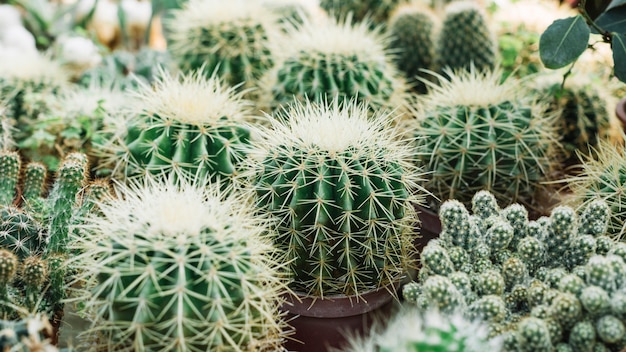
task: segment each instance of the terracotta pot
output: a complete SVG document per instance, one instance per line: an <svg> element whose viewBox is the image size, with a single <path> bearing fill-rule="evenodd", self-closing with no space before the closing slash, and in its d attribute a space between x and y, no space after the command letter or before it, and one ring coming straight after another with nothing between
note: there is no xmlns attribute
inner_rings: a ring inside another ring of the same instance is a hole
<svg viewBox="0 0 626 352"><path fill-rule="evenodd" d="M287 295L287 301L281 309L288 312L287 317L289 323L295 330L295 334L291 336L285 346L289 351L310 352L325 352L340 348L345 345L349 337L357 335L366 335L374 322L379 322L388 319L391 314L395 301L393 295L385 288L365 292L358 300L355 296L338 295L325 297L324 299L297 294L293 295ZM393 288L397 289L398 284Z"/></svg>
<svg viewBox="0 0 626 352"><path fill-rule="evenodd" d="M619 101L616 106L615 112L622 125L623 130L626 132L626 97L625 97L620 100Z"/></svg>

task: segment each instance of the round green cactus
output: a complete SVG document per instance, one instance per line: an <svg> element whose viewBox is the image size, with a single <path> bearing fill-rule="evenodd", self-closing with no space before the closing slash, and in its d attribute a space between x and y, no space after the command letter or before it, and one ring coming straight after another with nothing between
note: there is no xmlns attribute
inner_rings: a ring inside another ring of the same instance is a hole
<svg viewBox="0 0 626 352"><path fill-rule="evenodd" d="M326 11L330 15L340 19L349 18L355 22L360 22L365 20L370 21L374 25L385 24L392 14L394 9L400 4L409 2L406 0L320 0L319 6Z"/></svg>
<svg viewBox="0 0 626 352"><path fill-rule="evenodd" d="M145 181L118 190L119 197L100 203L100 215L94 214L86 223L88 236L77 243L84 252L76 261L87 280L94 281L86 301L87 311L95 313L90 331L99 335L98 344L109 351L130 348L134 350L203 351L224 349L231 350L281 350L283 322L278 312L280 296L286 289L286 279L277 253L270 242L269 220L265 217L255 217L247 199L216 184L204 185L170 181L161 183Z"/></svg>
<svg viewBox="0 0 626 352"><path fill-rule="evenodd" d="M553 348L548 327L543 319L539 319L534 317L529 317L524 319L519 323L516 331L518 344L518 351L523 352L552 352Z"/></svg>
<svg viewBox="0 0 626 352"><path fill-rule="evenodd" d="M426 85L419 80L427 78L422 69L434 70L435 60L435 45L440 25L440 20L431 9L425 6L420 6L416 4L401 5L393 14L389 21L389 26L388 30L390 38L389 42L387 46L390 52L395 53L392 60L396 66L404 75L407 81L418 93L426 93Z"/></svg>
<svg viewBox="0 0 626 352"><path fill-rule="evenodd" d="M181 9L174 10L170 19L164 23L167 30L168 51L183 71L192 71L204 67L204 73L210 75L214 73L228 84L242 88L255 87L258 80L273 64L273 56L270 43L274 35L280 31L278 16L259 1L231 0L227 1L215 0L192 0L185 3Z"/></svg>
<svg viewBox="0 0 626 352"><path fill-rule="evenodd" d="M532 204L531 197L552 167L552 156L558 146L554 132L554 117L545 113L547 105L529 100L530 96L519 94L520 89L512 79L501 83L498 72L481 73L471 70L451 74L449 78L440 77L439 86L431 85L431 92L416 106L415 135L419 152L417 157L431 174L425 187L440 199L456 199L469 206L474 193L484 189L491 191L497 199Z"/></svg>
<svg viewBox="0 0 626 352"><path fill-rule="evenodd" d="M382 114L370 115L367 106L354 102L343 104L334 100L328 104L294 103L279 116L271 119L272 128L260 128L257 132L261 136L257 155L253 155L249 168L252 186L256 192L258 209L275 215L278 234L276 245L287 253L287 260L294 276L292 286L295 290L314 296L337 294L358 295L373 288L382 287L397 281L415 261L414 239L416 234L413 224L415 220L413 201L419 201L423 191L416 183L423 173L410 162L410 148L397 139L399 131L392 128L388 117Z"/></svg>
<svg viewBox="0 0 626 352"><path fill-rule="evenodd" d="M446 6L441 30L436 41L436 49L437 67L448 68L452 71L459 70L468 70L472 67L479 71L491 70L495 67L497 47L494 33L487 23L489 23L483 10L478 3L471 1L454 1Z"/></svg>
<svg viewBox="0 0 626 352"><path fill-rule="evenodd" d="M117 136L111 143L102 146L102 151L111 159L110 163L115 163L114 172L119 172L131 178L148 174L165 174L174 173L213 180L234 178L239 172L241 160L245 157L241 146L248 145L250 138L249 128L244 125L246 121L251 121L250 112L250 103L242 98L242 94L225 85L214 75L207 79L200 70L189 75L175 76L165 74L156 81L154 87L146 87L137 94L137 102L125 125L116 132Z"/></svg>
<svg viewBox="0 0 626 352"><path fill-rule="evenodd" d="M347 21L343 22L329 21L306 21L303 25L289 29L286 39L282 40L276 52L278 58L275 66L263 79L261 104L273 109L290 103L295 100L303 102L307 100L322 103L337 98L343 103L353 100L366 103L374 110L385 108L395 109L405 103L405 84L391 61L391 56L385 48L386 38L378 31L372 31L364 24L352 24Z"/></svg>
<svg viewBox="0 0 626 352"><path fill-rule="evenodd" d="M42 254L46 245L46 241L44 229L40 223L33 218L30 214L12 206L7 207L0 207L0 248L8 250L15 254L22 260L33 255Z"/></svg>

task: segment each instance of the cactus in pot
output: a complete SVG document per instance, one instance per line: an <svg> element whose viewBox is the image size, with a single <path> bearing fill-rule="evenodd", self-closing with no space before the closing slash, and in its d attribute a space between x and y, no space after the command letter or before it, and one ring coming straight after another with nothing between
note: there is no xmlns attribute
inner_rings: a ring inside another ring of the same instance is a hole
<svg viewBox="0 0 626 352"><path fill-rule="evenodd" d="M342 102L354 99L360 102L366 102L374 110L382 108L397 108L405 103L405 83L395 68L385 47L387 39L379 30L370 30L365 23L352 24L349 20L341 21L327 19L317 21L307 20L301 25L288 28L286 38L276 45L275 53L276 61L274 68L268 72L262 81L261 106L274 109L290 103L295 100L301 101L308 100L321 103L338 96Z"/></svg>
<svg viewBox="0 0 626 352"><path fill-rule="evenodd" d="M501 82L501 74L498 70L483 72L473 69L454 72L447 70L448 78L438 75L438 84L428 83L430 91L414 108L415 119L409 130L417 140L417 158L430 174L425 187L441 200L456 199L469 206L474 193L484 188L495 194L497 198L511 203L518 202L528 205L533 204L532 196L552 169L556 153L559 147L555 132L556 123L554 114L547 114L548 104L537 100L519 88L519 82L511 79Z"/></svg>
<svg viewBox="0 0 626 352"><path fill-rule="evenodd" d="M250 158L249 177L257 196L256 204L261 212L268 212L274 216L277 233L275 242L279 248L285 250L294 279L290 287L304 295L322 297L341 294L358 296L371 289L385 287L398 281L413 264L415 231L413 225L416 220L412 202L421 200L423 190L418 185L422 172L409 162L411 150L395 139L399 132L390 126L391 118L380 113L370 118L367 106L352 101L344 104L334 100L325 104L307 103L295 103L282 111L280 117L271 119L272 127L258 130L261 137L255 155Z"/></svg>
<svg viewBox="0 0 626 352"><path fill-rule="evenodd" d="M186 75L174 76L164 73L155 83L153 87L144 86L136 95L137 102L129 113L125 124L121 124L110 143L98 147L104 156L104 165L113 164L113 172L128 177L139 177L149 174L160 174L175 173L214 180L218 178L229 179L235 177L240 171L241 161L245 156L242 147L250 142L250 130L244 123L252 120L251 103L243 99L241 92L237 92L235 88L227 86L214 74L206 79L203 69Z"/></svg>
<svg viewBox="0 0 626 352"><path fill-rule="evenodd" d="M280 32L279 16L264 5L262 1L231 0L227 1L217 0L190 0L183 5L182 9L173 10L172 16L164 22L169 50L173 59L178 62L181 69L187 72L205 66L205 72L209 75L214 72L228 84L242 88L254 87L257 81L273 64L273 55L270 44L276 34Z"/></svg>
<svg viewBox="0 0 626 352"><path fill-rule="evenodd" d="M118 197L99 203L100 215L91 217L84 227L88 236L78 239L77 246L84 254L76 259L87 283L86 310L93 322L86 335L87 341L107 350L230 351L281 351L282 333L285 324L277 310L281 301L280 295L286 288L286 279L277 253L269 240L270 233L268 218L253 216L253 204L240 194L226 191L218 184L206 185L199 183L175 182L170 179L160 182L148 179L117 188Z"/></svg>

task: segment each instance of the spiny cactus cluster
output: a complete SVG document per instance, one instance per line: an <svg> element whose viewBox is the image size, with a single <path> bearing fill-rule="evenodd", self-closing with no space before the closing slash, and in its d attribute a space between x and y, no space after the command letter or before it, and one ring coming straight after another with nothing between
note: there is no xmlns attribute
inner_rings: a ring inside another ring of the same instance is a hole
<svg viewBox="0 0 626 352"><path fill-rule="evenodd" d="M452 70L467 70L472 66L478 70L490 70L495 67L497 44L494 33L489 26L486 15L478 3L474 1L455 1L446 6L441 31L437 40L436 51L437 66L443 69L447 67Z"/></svg>
<svg viewBox="0 0 626 352"><path fill-rule="evenodd" d="M275 66L262 80L263 89L262 104L274 108L290 103L295 100L302 101L306 99L320 103L338 97L342 102L354 99L369 104L373 110L384 108L397 108L403 101L404 82L396 71L385 48L385 40L379 31L371 31L364 23L352 24L347 20L340 22L330 19L326 21L306 21L300 26L289 28L287 37L277 45L276 53L277 61Z"/></svg>
<svg viewBox="0 0 626 352"><path fill-rule="evenodd" d="M399 133L390 126L390 117L380 114L370 117L366 106L352 101L346 105L334 100L327 104L295 103L271 120L272 128L260 129L259 154L252 158L249 170L252 187L256 191L258 208L275 216L277 230L276 245L285 252L294 280L291 285L294 290L308 295L324 297L335 294L359 295L368 290L383 287L400 279L411 265L414 257L414 213L412 201L418 200L424 192L417 185L422 172L410 163L410 150L395 139Z"/></svg>
<svg viewBox="0 0 626 352"><path fill-rule="evenodd" d="M623 298L626 293L626 244L615 242L607 235L607 225L610 214L609 206L601 200L593 201L579 213L566 206L557 206L549 216L530 221L526 209L517 203L500 210L493 194L480 190L472 199L472 216L463 204L455 200L446 201L439 210L442 226L440 239L431 241L422 252L419 276L420 284L413 282L404 286L403 293L405 299L423 308L436 308L443 312L461 312L471 318L483 320L489 324L491 336L504 335L504 351L561 351L564 347L574 351L591 351L593 347L608 351L619 351L626 343L626 336Z"/></svg>
<svg viewBox="0 0 626 352"><path fill-rule="evenodd" d="M402 311L393 316L384 328L379 327L372 332L368 338L352 338L346 348L342 349L343 352L410 352L421 351L466 352L501 351L502 338L489 338L486 324L475 320L469 320L459 314L451 315L444 315L434 310L423 312L411 307L403 307Z"/></svg>
<svg viewBox="0 0 626 352"><path fill-rule="evenodd" d="M415 4L399 6L390 19L388 31L390 38L389 42L387 46L394 55L392 60L399 70L403 72L406 79L413 86L415 90L421 93L425 93L426 89L425 84L419 81L418 77L422 79L426 78L426 74L420 70L427 69L433 70L436 61L435 50L435 45L441 24L439 19L430 8Z"/></svg>
<svg viewBox="0 0 626 352"><path fill-rule="evenodd" d="M118 197L100 204L100 215L91 215L85 225L86 236L77 240L77 246L83 254L78 260L89 290L85 299L86 309L93 314L94 319L85 341L108 351L281 351L284 322L278 312L279 296L286 288L286 276L281 273L283 266L268 237L271 233L266 217L254 217L248 200L239 195L221 191L221 185L188 184L169 181L157 183L149 180L142 183L135 183L118 189Z"/></svg>
<svg viewBox="0 0 626 352"><path fill-rule="evenodd" d="M270 49L270 43L274 36L280 31L279 16L268 8L260 1L234 0L225 1L219 0L191 0L184 4L182 9L174 11L170 20L165 22L168 34L168 49L183 71L190 71L205 67L205 73L210 76L214 71L229 85L247 88L253 87L257 81L273 64L273 54Z"/></svg>
<svg viewBox="0 0 626 352"><path fill-rule="evenodd" d="M481 72L473 69L452 74L448 79L438 75L439 85L429 84L431 90L416 107L414 125L412 130L417 142L417 158L430 174L425 187L441 200L456 199L468 205L474 193L482 189L488 189L501 199L530 204L531 200L523 197L531 197L552 168L554 157L558 147L555 131L555 116L547 113L548 105L535 99L520 88L519 83L511 79L501 83L500 71Z"/></svg>
<svg viewBox="0 0 626 352"><path fill-rule="evenodd" d="M321 0L319 4L321 8L325 10L329 15L334 16L339 21L351 16L351 21L357 22L361 22L365 20L370 21L372 25L376 25L385 24L391 15L394 9L399 5L408 2L408 0Z"/></svg>
<svg viewBox="0 0 626 352"><path fill-rule="evenodd" d="M116 136L111 143L101 146L101 151L110 164L114 164L114 172L131 178L143 176L147 174L163 174L174 173L212 180L234 178L239 172L241 159L245 158L241 147L249 143L250 133L245 123L250 121L250 103L242 98L242 93L224 84L215 74L206 79L203 70L183 75L174 76L164 73L151 88L146 86L136 94L137 102L130 112L125 125L115 132Z"/></svg>
<svg viewBox="0 0 626 352"><path fill-rule="evenodd" d="M14 321L4 320L0 320L0 350L4 351L19 352L33 352L37 351L54 352L63 351L68 352L73 349L67 348L59 350L56 346L52 345L49 337L52 333L52 327L45 316L38 314L23 319Z"/></svg>

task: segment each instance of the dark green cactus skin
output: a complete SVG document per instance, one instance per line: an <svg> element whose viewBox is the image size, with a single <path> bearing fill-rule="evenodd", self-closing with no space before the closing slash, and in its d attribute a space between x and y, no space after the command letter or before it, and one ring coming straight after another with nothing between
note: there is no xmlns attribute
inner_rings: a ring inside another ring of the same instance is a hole
<svg viewBox="0 0 626 352"><path fill-rule="evenodd" d="M333 54L301 51L297 57L287 59L277 70L277 82L272 88L275 105L283 105L291 102L295 99L301 101L307 100L321 103L332 97L338 96L340 103L353 98L360 102L365 102L374 109L385 106L394 92L394 78L390 74L388 64L384 62L364 60L356 55Z"/></svg>
<svg viewBox="0 0 626 352"><path fill-rule="evenodd" d="M423 151L417 156L431 173L426 187L440 199L456 199L468 205L473 194L483 189L488 189L499 199L509 199L513 202L531 203L529 199L523 197L533 194L538 184L544 179L552 164L550 157L554 143L548 134L553 128L551 121L534 115L531 108L508 101L486 107L469 105L445 106L427 111L420 121L416 131L418 150Z"/></svg>
<svg viewBox="0 0 626 352"><path fill-rule="evenodd" d="M165 126L162 121L156 121L152 116L143 116L128 125L128 132L125 141L131 160L126 171L127 175L134 176L147 173L158 174L168 173L172 170L214 181L219 178L227 179L236 175L239 169L239 163L245 156L241 147L249 144L250 132L247 127L234 123L223 123L219 122L214 126L183 123L176 123L170 126Z"/></svg>
<svg viewBox="0 0 626 352"><path fill-rule="evenodd" d="M0 154L0 205L7 206L13 203L15 196L15 192L18 181L21 164L21 160L18 153L11 151L2 151Z"/></svg>
<svg viewBox="0 0 626 352"><path fill-rule="evenodd" d="M350 13L354 22L359 22L367 18L373 25L377 25L386 23L392 12L398 5L409 2L406 0L320 0L320 7L325 10L328 14L335 16L338 19L345 19Z"/></svg>
<svg viewBox="0 0 626 352"><path fill-rule="evenodd" d="M22 187L22 196L25 202L33 201L43 196L43 193L45 189L45 183L47 170L43 164L35 162L31 162L26 165L24 172L24 177Z"/></svg>
<svg viewBox="0 0 626 352"><path fill-rule="evenodd" d="M311 152L291 147L279 147L263 161L263 171L255 182L260 206L277 216L279 233L276 243L280 249L286 251L294 277L293 289L312 295L319 296L334 294L354 295L372 287L381 287L391 282L404 271L412 248L405 239L411 237L402 221L407 211L405 201L409 195L406 186L402 183L403 169L399 164L385 157L385 150L355 150L351 148L333 155L323 151L316 152L314 148Z"/></svg>
<svg viewBox="0 0 626 352"><path fill-rule="evenodd" d="M488 22L484 14L477 5L473 6L467 6L462 9L455 9L460 2L453 2L447 7L436 49L437 67L442 68L448 67L453 70L470 69L471 64L480 71L493 69L495 65L497 46L493 34L488 26ZM470 2L463 2L464 6Z"/></svg>
<svg viewBox="0 0 626 352"><path fill-rule="evenodd" d="M29 214L17 208L11 206L7 207L0 207L0 248L8 250L14 253L22 260L30 256L42 254L46 244L45 233L45 229Z"/></svg>
<svg viewBox="0 0 626 352"><path fill-rule="evenodd" d="M405 77L414 90L420 93L426 93L426 85L418 79L427 76L419 70L425 69L433 70L435 63L435 46L436 34L435 29L439 20L430 10L419 8L411 8L396 15L391 19L388 31L390 36L390 40L387 47L393 55L393 61L399 71L403 72Z"/></svg>

